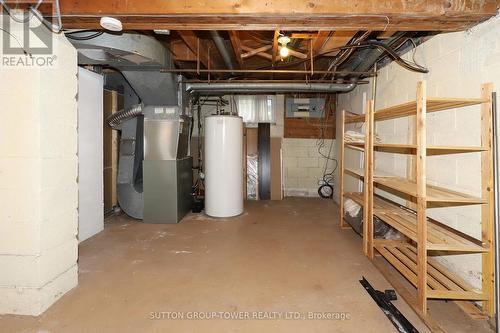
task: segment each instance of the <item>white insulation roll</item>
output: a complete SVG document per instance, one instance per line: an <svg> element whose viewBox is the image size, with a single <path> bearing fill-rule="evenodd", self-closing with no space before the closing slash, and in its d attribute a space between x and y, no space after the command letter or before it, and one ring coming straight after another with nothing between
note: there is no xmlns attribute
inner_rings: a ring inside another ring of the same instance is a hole
<svg viewBox="0 0 500 333"><path fill-rule="evenodd" d="M243 125L242 118L237 116L216 116L206 116L205 121L204 155L205 173L205 213L210 216L217 217L229 217L238 215L243 213Z"/></svg>

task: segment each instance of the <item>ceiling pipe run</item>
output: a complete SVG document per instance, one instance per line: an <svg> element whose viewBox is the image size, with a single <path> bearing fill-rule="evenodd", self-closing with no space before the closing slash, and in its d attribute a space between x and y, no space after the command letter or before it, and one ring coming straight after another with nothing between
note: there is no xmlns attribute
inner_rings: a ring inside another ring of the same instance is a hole
<svg viewBox="0 0 500 333"><path fill-rule="evenodd" d="M344 84L320 83L239 83L186 83L186 91L189 92L222 93L250 93L257 92L262 93L285 92L310 92L333 93L346 93L351 91L356 87L355 83Z"/></svg>
<svg viewBox="0 0 500 333"><path fill-rule="evenodd" d="M233 70L236 68L233 58L230 51L229 50L226 45L225 40L220 34L217 30L212 30L211 29L210 34L219 52L222 57L225 64L228 69ZM235 75L235 72L231 72L232 75Z"/></svg>

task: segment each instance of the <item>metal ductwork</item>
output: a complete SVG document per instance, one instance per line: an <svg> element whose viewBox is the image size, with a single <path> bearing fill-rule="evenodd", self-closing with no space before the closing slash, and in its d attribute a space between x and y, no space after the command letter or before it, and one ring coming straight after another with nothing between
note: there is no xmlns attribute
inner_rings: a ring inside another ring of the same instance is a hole
<svg viewBox="0 0 500 333"><path fill-rule="evenodd" d="M263 93L273 93L278 92L282 93L289 92L310 92L333 93L346 93L351 91L356 87L356 83L343 84L331 83L247 83L188 83L186 86L186 92L218 93L244 93L248 92Z"/></svg>
<svg viewBox="0 0 500 333"><path fill-rule="evenodd" d="M219 32L215 30L210 30L210 34L219 52L222 57L225 64L228 69L233 70L237 67L236 66L233 60L233 57L230 50L228 48L226 44L225 39L221 36ZM230 74L235 75L235 72Z"/></svg>
<svg viewBox="0 0 500 333"><path fill-rule="evenodd" d="M374 47L354 51L352 55L339 67L340 70L353 71L367 71L374 66L374 65L380 58L384 54L384 50ZM405 32L397 32L395 35L380 42L381 43L386 45L392 47L403 38L405 38Z"/></svg>
<svg viewBox="0 0 500 333"><path fill-rule="evenodd" d="M185 115L186 93L179 77L171 73L161 73L160 69L171 65L171 53L165 46L152 36L134 33L111 34L107 33L78 32L65 35L78 50L79 65L90 65L109 66L118 69L140 100L133 103L125 103L124 110L113 115L109 120L111 127L121 129L117 187L119 205L129 216L153 223L177 223L190 208L192 177L192 159L189 155L189 131L191 119Z"/></svg>

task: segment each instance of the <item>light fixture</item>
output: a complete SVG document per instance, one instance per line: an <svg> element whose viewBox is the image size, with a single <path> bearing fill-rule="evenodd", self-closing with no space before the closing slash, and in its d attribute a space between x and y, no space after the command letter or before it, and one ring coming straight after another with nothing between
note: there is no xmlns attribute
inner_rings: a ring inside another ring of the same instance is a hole
<svg viewBox="0 0 500 333"><path fill-rule="evenodd" d="M114 32L122 31L123 28L122 25L121 21L115 18L109 17L101 17L100 21L100 25L105 29L111 31L116 31Z"/></svg>
<svg viewBox="0 0 500 333"><path fill-rule="evenodd" d="M154 29L154 31L153 29L154 33L161 35L170 35L170 30L162 29Z"/></svg>
<svg viewBox="0 0 500 333"><path fill-rule="evenodd" d="M286 58L289 54L289 49L285 46L284 46L280 48L280 55L282 58Z"/></svg>
<svg viewBox="0 0 500 333"><path fill-rule="evenodd" d="M287 48L287 44L291 41L290 38L284 35L283 35L279 37L277 41L281 44L280 49L280 56L283 58L287 57L289 54L289 49Z"/></svg>

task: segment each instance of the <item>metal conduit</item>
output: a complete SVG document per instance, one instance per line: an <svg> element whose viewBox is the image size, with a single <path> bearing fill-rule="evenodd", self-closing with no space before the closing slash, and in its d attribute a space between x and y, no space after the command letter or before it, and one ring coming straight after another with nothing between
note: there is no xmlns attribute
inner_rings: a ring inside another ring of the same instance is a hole
<svg viewBox="0 0 500 333"><path fill-rule="evenodd" d="M307 84L305 83L188 83L186 86L186 92L221 92L225 93L242 92L310 92L337 93L346 93L351 91L356 87L355 83L344 84L314 83Z"/></svg>

